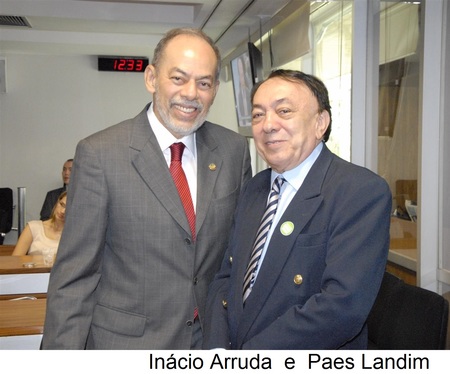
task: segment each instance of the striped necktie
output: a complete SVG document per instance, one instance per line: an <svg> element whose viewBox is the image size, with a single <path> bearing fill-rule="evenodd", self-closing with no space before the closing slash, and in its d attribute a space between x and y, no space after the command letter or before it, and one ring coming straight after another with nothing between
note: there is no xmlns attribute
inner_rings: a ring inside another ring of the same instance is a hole
<svg viewBox="0 0 450 374"><path fill-rule="evenodd" d="M274 181L267 206L260 224L254 243L251 257L245 274L243 288L243 301L245 302L250 293L256 278L256 273L264 246L277 209L281 187L286 180L282 176L278 176Z"/></svg>

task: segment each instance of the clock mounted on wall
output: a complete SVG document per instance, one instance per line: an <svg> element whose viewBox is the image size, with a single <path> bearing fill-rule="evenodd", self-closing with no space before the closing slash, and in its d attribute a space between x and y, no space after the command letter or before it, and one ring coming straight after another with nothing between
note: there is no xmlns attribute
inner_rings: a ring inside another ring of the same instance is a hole
<svg viewBox="0 0 450 374"><path fill-rule="evenodd" d="M149 59L145 57L140 57L118 56L113 57L105 56L98 56L98 70L101 71L129 72L144 72L149 62Z"/></svg>

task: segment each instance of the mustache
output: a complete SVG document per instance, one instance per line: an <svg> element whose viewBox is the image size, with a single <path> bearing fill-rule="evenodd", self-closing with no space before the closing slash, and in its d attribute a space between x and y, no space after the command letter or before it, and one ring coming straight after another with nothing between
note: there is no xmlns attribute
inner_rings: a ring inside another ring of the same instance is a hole
<svg viewBox="0 0 450 374"><path fill-rule="evenodd" d="M200 111L202 111L204 107L201 103L195 100L182 100L184 101L174 100L174 99L170 101L170 105L172 106L176 105L179 106L192 107Z"/></svg>

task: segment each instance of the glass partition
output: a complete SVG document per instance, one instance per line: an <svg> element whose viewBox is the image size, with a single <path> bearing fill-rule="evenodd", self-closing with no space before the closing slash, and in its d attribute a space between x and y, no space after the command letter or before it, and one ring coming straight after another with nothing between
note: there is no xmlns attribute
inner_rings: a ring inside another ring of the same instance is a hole
<svg viewBox="0 0 450 374"><path fill-rule="evenodd" d="M391 247L389 269L410 283L416 284L417 256L417 230L418 180L419 141L420 73L421 54L419 40L420 26L419 22L420 4L398 2L382 1L380 5L380 44L378 114L378 173L388 181L393 197L393 216L391 220Z"/></svg>
<svg viewBox="0 0 450 374"><path fill-rule="evenodd" d="M325 2L316 2L312 1L310 9L310 52L281 67L286 68L299 69L307 73L315 75L321 79L328 88L333 118L332 129L327 145L332 152L349 161L351 157L351 84L352 58L352 17L353 1Z"/></svg>
<svg viewBox="0 0 450 374"><path fill-rule="evenodd" d="M440 168L441 182L442 186L440 196L442 203L442 208L440 214L440 220L442 228L440 242L440 249L441 253L439 261L439 279L443 284L442 294L450 292L450 192L450 171L448 165L448 160L450 160L450 128L448 120L444 120L450 118L450 39L449 35L450 31L450 27L447 21L443 34L448 36L444 41L444 59L442 70L444 92L442 94L443 109L441 125L441 139L442 155ZM447 5L444 19L450 20L450 6Z"/></svg>

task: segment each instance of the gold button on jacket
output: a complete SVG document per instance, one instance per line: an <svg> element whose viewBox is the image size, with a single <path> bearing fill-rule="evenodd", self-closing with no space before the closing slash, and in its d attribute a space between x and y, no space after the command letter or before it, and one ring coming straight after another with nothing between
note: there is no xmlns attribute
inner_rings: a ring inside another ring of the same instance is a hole
<svg viewBox="0 0 450 374"><path fill-rule="evenodd" d="M303 280L302 276L299 274L298 274L294 276L294 283L298 285L302 284Z"/></svg>

